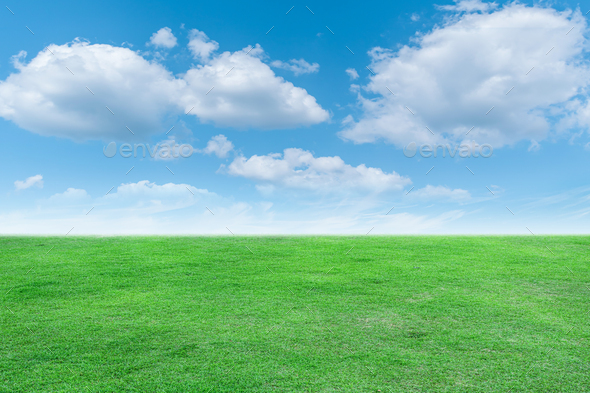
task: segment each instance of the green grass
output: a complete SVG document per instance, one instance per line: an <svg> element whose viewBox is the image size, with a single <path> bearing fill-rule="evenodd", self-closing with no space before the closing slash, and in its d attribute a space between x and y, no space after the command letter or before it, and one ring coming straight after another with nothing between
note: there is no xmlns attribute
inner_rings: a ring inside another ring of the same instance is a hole
<svg viewBox="0 0 590 393"><path fill-rule="evenodd" d="M1 313L0 392L378 392L590 392L590 237L572 236L496 237L0 237Z"/></svg>

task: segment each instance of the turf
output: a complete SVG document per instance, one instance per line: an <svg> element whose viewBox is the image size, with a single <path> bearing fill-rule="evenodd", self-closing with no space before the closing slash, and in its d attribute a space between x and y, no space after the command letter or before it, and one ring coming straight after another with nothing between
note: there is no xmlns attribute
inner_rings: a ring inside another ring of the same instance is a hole
<svg viewBox="0 0 590 393"><path fill-rule="evenodd" d="M475 392L590 392L590 237L575 236L551 237L364 237L0 237L1 311L0 392Z"/></svg>

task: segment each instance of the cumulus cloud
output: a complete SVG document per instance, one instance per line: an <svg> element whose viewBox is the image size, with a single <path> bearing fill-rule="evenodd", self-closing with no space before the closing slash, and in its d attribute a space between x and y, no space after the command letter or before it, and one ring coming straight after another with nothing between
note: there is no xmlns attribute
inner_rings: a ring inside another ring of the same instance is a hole
<svg viewBox="0 0 590 393"><path fill-rule="evenodd" d="M361 189L376 192L381 192L389 190L399 190L411 183L410 179L401 176L395 172L387 173L378 168L368 167L362 164L355 167L347 164L339 156L329 157L315 157L311 152L296 148L284 149L283 154L277 153L261 156L255 155L249 158L238 156L227 168L227 173L234 176L240 176L261 182L263 186L278 186L288 188L328 191L355 190Z"/></svg>
<svg viewBox="0 0 590 393"><path fill-rule="evenodd" d="M41 135L64 137L76 140L103 139L125 140L144 137L163 132L167 121L187 112L204 122L239 128L283 129L320 123L328 119L328 114L307 91L275 75L271 68L260 60L264 50L257 45L233 53L225 52L210 59L207 64L198 65L177 78L161 64L148 61L128 48L75 41L64 45L50 45L29 62L24 64L24 51L12 59L17 71L0 83L0 116L15 123L22 128ZM207 94L213 85L214 90Z"/></svg>
<svg viewBox="0 0 590 393"><path fill-rule="evenodd" d="M358 72L353 68L349 68L344 71L349 75L349 76L351 80L356 80L359 76Z"/></svg>
<svg viewBox="0 0 590 393"><path fill-rule="evenodd" d="M19 62L15 64L18 71L0 83L0 116L12 121L22 128L42 135L65 137L77 140L110 138L120 139L132 136L127 127L138 135L145 135L163 131L161 124L165 114L179 110L172 99L186 84L181 80L177 80L161 65L149 62L129 49L107 45L90 45L85 42L76 41L65 45L50 45L27 64Z"/></svg>
<svg viewBox="0 0 590 393"><path fill-rule="evenodd" d="M537 5L531 7L517 3L510 3L494 11L495 4L467 1L446 9L454 11L441 26L415 37L413 45L394 50L377 47L370 51L372 75L369 84L362 87L365 92L379 95L375 98L358 94L358 104L363 114L357 119L350 116L344 119L340 137L359 143L369 143L381 140L401 146L411 141L422 143L442 142L447 138L458 142L473 127L469 135L480 143L489 143L495 146L512 144L520 140L542 140L548 136L557 118L576 115L568 102L586 90L590 76L588 64L583 58L587 23L579 11L559 11ZM426 125L436 133L435 137L427 130ZM580 112L585 105L579 104Z"/></svg>
<svg viewBox="0 0 590 393"><path fill-rule="evenodd" d="M188 85L182 100L186 112L199 117L200 121L216 123L216 125L240 128L254 127L264 129L278 129L289 128L301 125L305 126L320 123L329 119L328 114L305 89L296 87L291 83L275 75L271 68L259 59L263 54L262 48L258 45L234 52L225 52L211 59L209 63L195 67L185 74L184 79ZM213 90L205 95L213 86Z"/></svg>
<svg viewBox="0 0 590 393"><path fill-rule="evenodd" d="M26 180L22 181L18 180L14 182L15 188L18 192L18 190L22 190L35 186L41 188L43 187L43 176L38 174L27 178Z"/></svg>
<svg viewBox="0 0 590 393"><path fill-rule="evenodd" d="M156 47L161 47L169 49L177 45L177 39L173 34L170 28L164 27L159 30L155 33L153 33L150 39L150 44Z"/></svg>
<svg viewBox="0 0 590 393"><path fill-rule="evenodd" d="M297 76L303 74L311 73L315 73L319 71L319 64L315 63L311 64L303 59L292 59L287 62L285 62L278 60L271 62L271 65L274 67L283 69L288 70L292 72Z"/></svg>
<svg viewBox="0 0 590 393"><path fill-rule="evenodd" d="M194 58L203 61L207 61L212 53L219 48L219 44L215 40L210 40L208 36L203 32L196 29L192 29L189 33L189 42L188 47L192 54Z"/></svg>
<svg viewBox="0 0 590 393"><path fill-rule="evenodd" d="M233 150L234 146L232 142L227 139L224 135L221 134L216 136L212 137L210 141L208 141L206 148L202 150L203 153L208 154L214 154L220 158L226 158L229 152Z"/></svg>

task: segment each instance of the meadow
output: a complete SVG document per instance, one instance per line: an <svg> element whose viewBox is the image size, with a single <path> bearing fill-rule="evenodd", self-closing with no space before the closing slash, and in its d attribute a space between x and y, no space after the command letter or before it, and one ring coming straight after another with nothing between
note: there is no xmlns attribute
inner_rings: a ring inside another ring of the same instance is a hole
<svg viewBox="0 0 590 393"><path fill-rule="evenodd" d="M189 237L0 237L0 262L1 292L0 392L515 392L590 392L590 236L501 236Z"/></svg>

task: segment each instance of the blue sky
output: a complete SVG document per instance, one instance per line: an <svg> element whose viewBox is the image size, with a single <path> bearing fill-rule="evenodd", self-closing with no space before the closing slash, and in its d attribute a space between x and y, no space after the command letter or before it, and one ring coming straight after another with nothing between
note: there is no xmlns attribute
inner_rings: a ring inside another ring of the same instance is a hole
<svg viewBox="0 0 590 393"><path fill-rule="evenodd" d="M0 26L5 39L0 50L0 125L4 138L0 184L0 233L71 234L226 234L301 233L343 234L538 233L588 233L590 229L590 120L587 4L486 2L471 0L456 2L386 2L369 5L356 2L284 3L102 2L98 4L21 2L6 5ZM119 150L124 143L157 146L191 145L191 157L138 157L122 157ZM421 157L432 145L448 145L450 149L487 145L492 157L440 157ZM114 157L106 157L103 150L112 141L118 146ZM414 141L419 153L407 158L403 150Z"/></svg>

